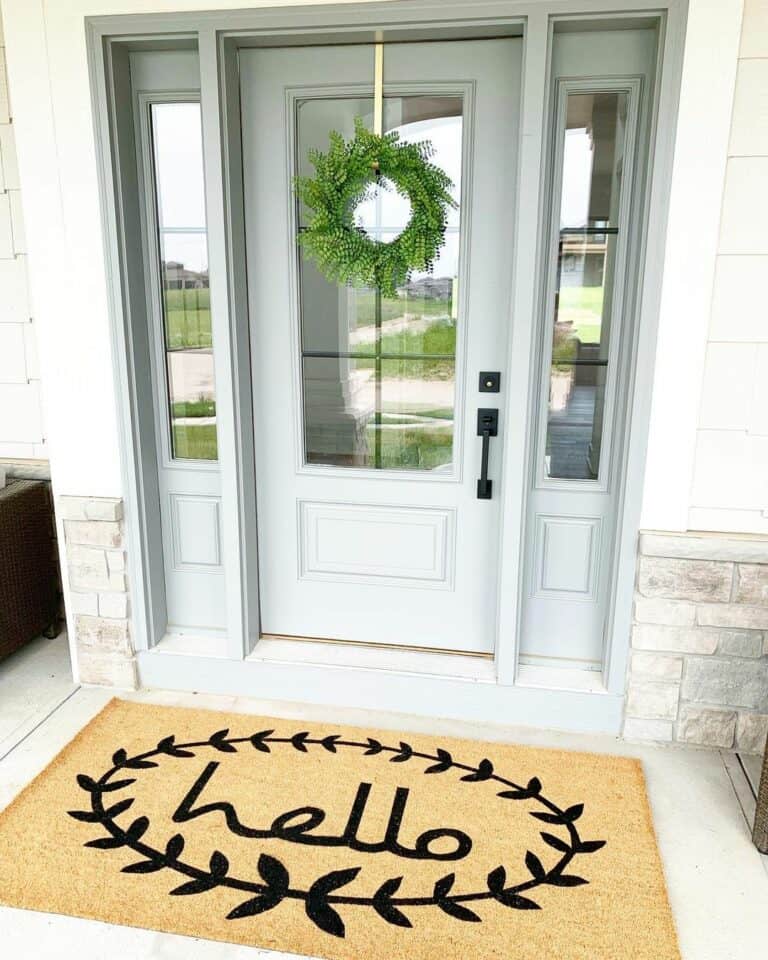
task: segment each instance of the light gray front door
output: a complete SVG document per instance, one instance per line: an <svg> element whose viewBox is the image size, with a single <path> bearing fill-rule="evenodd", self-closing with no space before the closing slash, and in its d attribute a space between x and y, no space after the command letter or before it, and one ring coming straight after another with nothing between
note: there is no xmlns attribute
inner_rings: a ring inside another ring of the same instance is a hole
<svg viewBox="0 0 768 960"><path fill-rule="evenodd" d="M494 485L492 499L477 499L482 442L477 429L479 407L503 408L503 395L479 392L480 371L503 371L508 339L522 47L520 39L482 41L386 44L384 63L384 126L408 140L431 140L434 160L453 178L457 209L451 214L444 248L430 273L416 273L394 298L377 305L374 291L329 283L297 249L297 236L306 221L292 194L292 177L313 172L307 152L327 149L331 130L351 137L356 116L372 124L374 49L372 45L245 50L240 55L246 229L253 374L262 630L273 635L318 637L491 655L495 646L503 421L491 444L489 474ZM394 191L382 191L358 210L362 226L376 239L389 240L403 229L409 214L407 202Z"/></svg>

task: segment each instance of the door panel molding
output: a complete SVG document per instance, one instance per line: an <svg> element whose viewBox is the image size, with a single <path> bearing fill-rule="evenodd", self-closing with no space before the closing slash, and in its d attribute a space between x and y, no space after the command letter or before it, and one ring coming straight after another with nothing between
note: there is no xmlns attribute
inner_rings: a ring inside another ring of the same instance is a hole
<svg viewBox="0 0 768 960"><path fill-rule="evenodd" d="M412 506L348 503L299 500L297 504L299 545L299 578L421 588L452 589L454 585L455 510Z"/></svg>

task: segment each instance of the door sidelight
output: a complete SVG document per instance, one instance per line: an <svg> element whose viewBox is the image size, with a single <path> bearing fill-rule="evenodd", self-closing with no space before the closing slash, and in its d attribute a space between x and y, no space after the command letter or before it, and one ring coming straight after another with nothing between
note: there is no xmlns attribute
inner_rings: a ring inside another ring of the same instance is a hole
<svg viewBox="0 0 768 960"><path fill-rule="evenodd" d="M477 435L482 437L481 468L481 475L477 483L477 499L492 499L492 482L488 477L489 446L490 438L498 435L498 408L478 408Z"/></svg>

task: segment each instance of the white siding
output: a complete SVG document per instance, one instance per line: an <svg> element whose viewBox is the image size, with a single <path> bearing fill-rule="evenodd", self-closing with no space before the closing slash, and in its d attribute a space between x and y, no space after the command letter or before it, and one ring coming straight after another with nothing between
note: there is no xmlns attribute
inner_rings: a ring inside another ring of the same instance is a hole
<svg viewBox="0 0 768 960"><path fill-rule="evenodd" d="M768 229L768 0L746 0L736 83L704 377L701 400L689 517L690 529L768 533Z"/></svg>
<svg viewBox="0 0 768 960"><path fill-rule="evenodd" d="M12 112L9 100L5 61L5 47L0 20L0 459L47 459L42 421L36 338L29 302L25 252L26 245L21 205L21 197Z"/></svg>

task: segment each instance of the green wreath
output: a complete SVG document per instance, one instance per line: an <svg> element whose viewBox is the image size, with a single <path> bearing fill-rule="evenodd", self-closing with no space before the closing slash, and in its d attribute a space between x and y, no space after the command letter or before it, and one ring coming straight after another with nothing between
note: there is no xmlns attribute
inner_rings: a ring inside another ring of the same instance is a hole
<svg viewBox="0 0 768 960"><path fill-rule="evenodd" d="M354 138L347 142L338 132L331 132L328 153L312 150L307 154L317 173L312 177L296 177L295 187L298 197L311 212L308 224L300 233L299 242L329 280L349 284L377 287L384 297L395 297L399 286L407 282L413 270L429 272L444 240L449 208L457 206L449 192L453 184L447 173L429 161L434 151L430 142L401 143L397 131L380 136L366 130L361 119L356 118ZM354 221L355 209L368 197L371 186L380 184L383 177L387 177L399 194L410 200L411 216L406 228L391 242L383 242L369 237Z"/></svg>

